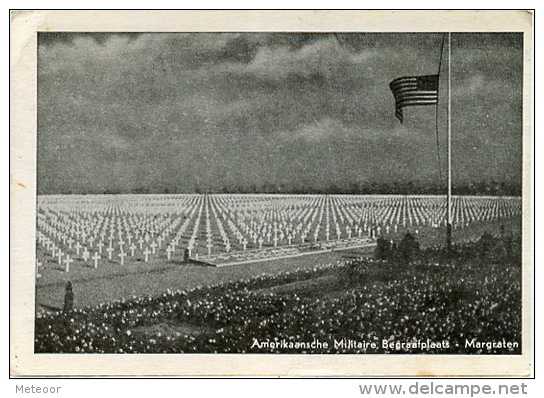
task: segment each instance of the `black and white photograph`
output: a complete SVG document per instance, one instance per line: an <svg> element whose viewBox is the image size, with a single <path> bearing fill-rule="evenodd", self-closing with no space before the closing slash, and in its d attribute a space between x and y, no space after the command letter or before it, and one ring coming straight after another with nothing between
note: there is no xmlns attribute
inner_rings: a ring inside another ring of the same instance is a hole
<svg viewBox="0 0 544 398"><path fill-rule="evenodd" d="M35 174L32 247L34 252L25 265L34 288L31 303L32 356L92 358L101 353L129 359L140 354L162 354L159 359L211 353L205 358L297 358L388 357L445 360L449 357L526 359L531 347L527 291L529 263L527 160L527 52L533 40L523 29L466 29L395 31L390 29L252 30L234 28L183 31L182 26L174 30L77 30L37 29L35 41Z"/></svg>

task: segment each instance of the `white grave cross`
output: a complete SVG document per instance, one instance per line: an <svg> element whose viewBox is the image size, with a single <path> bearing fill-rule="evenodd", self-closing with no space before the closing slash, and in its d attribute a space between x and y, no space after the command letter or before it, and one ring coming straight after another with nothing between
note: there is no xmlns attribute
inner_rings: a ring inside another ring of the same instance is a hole
<svg viewBox="0 0 544 398"><path fill-rule="evenodd" d="M94 259L94 267L95 269L98 268L98 261L101 257L96 251L92 257L93 261Z"/></svg>
<svg viewBox="0 0 544 398"><path fill-rule="evenodd" d="M69 272L70 266L70 265L73 261L73 258L72 260L68 254L64 260L65 268L65 272Z"/></svg>
<svg viewBox="0 0 544 398"><path fill-rule="evenodd" d="M124 252L122 251L117 255L120 257L120 261L121 265L124 265L124 258L128 255Z"/></svg>
<svg viewBox="0 0 544 398"><path fill-rule="evenodd" d="M105 250L108 252L108 259L111 260L112 260L112 254L114 250L113 247L109 246L111 247L109 247Z"/></svg>
<svg viewBox="0 0 544 398"><path fill-rule="evenodd" d="M86 247L85 246L84 251L82 256L84 261L87 261L90 257L90 253L88 252Z"/></svg>
<svg viewBox="0 0 544 398"><path fill-rule="evenodd" d="M150 252L149 248L147 248L143 251L144 257L145 255L144 261L147 262L148 262L149 256L151 254L151 250Z"/></svg>

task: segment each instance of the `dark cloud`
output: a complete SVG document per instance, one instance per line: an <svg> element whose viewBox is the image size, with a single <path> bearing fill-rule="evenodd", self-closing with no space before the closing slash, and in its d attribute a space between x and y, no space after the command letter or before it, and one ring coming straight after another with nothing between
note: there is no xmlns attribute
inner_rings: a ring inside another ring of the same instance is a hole
<svg viewBox="0 0 544 398"><path fill-rule="evenodd" d="M154 190L194 190L196 186L213 189L236 185L292 184L323 186L364 181L437 180L437 164L434 107L408 108L403 126L394 117L394 102L387 84L394 78L405 75L437 73L443 34L416 34L304 33L290 34L268 33L127 34L39 33L38 62L38 183L40 192L91 192L109 190L127 191L145 187ZM455 179L463 183L483 179L520 183L521 175L522 36L516 33L494 34L454 34L452 41L452 124L454 131ZM440 144L444 150L445 96L441 95L439 108Z"/></svg>

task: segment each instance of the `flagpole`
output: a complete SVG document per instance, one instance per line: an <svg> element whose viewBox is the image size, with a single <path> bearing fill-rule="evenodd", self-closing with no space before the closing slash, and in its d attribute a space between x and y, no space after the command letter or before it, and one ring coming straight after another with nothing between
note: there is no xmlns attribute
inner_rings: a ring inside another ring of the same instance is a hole
<svg viewBox="0 0 544 398"><path fill-rule="evenodd" d="M447 234L446 239L448 252L451 252L452 246L452 216L451 212L452 208L452 202L451 197L452 191L451 168L451 31L448 34L448 94L447 121L448 126L447 133L447 148L448 168L447 175L448 173L447 192Z"/></svg>

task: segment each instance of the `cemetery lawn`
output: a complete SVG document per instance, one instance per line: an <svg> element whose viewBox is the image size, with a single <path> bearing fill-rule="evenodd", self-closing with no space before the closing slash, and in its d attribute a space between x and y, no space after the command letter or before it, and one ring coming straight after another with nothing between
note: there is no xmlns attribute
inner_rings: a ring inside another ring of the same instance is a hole
<svg viewBox="0 0 544 398"><path fill-rule="evenodd" d="M182 290L202 286L202 287L224 282L240 280L264 273L273 274L288 270L309 269L318 264L324 264L338 261L348 256L354 256L363 255L362 251L346 251L342 252L330 252L294 258L279 259L249 264L244 264L225 267L216 267L197 264L171 263L165 261L135 262L127 261L124 266L94 269L95 268L72 267L69 273L62 271L60 266L51 263L52 269L42 271L43 278L39 278L36 293L37 311L60 310L63 306L65 283L69 280L73 283L74 299L74 308L80 308L89 307L104 303L130 298L134 296L156 296L169 289L174 290Z"/></svg>
<svg viewBox="0 0 544 398"><path fill-rule="evenodd" d="M293 258L276 259L267 261L223 267L216 267L193 263L189 264L159 260L149 262L126 260L123 266L117 263L96 269L74 262L68 274L49 254L38 251L38 255L45 259L41 278L37 279L36 294L36 312L62 310L66 282L71 281L73 285L74 299L74 308L84 308L135 297L148 296L157 296L168 290L187 290L198 286L202 287L230 281L237 281L261 274L272 275L287 270L297 270L310 269L319 264L325 264L358 257L371 257L373 250L368 248L315 254ZM476 240L486 231L497 235L501 223L507 231L521 232L521 220L514 219L489 222L475 223L466 228L453 230L454 242ZM443 244L443 231L427 227L418 229L417 240L425 247ZM391 238L398 242L406 230L399 230L396 234L390 234ZM411 227L412 232L417 228Z"/></svg>

